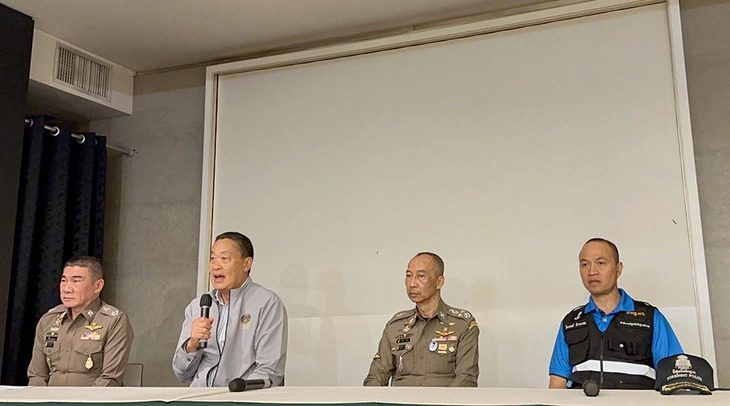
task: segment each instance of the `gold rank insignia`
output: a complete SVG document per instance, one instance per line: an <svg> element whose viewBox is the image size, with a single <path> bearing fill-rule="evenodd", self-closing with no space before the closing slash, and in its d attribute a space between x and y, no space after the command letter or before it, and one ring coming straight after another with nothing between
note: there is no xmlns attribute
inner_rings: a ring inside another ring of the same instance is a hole
<svg viewBox="0 0 730 406"><path fill-rule="evenodd" d="M95 331L100 329L104 327L100 325L99 325L94 322L93 322L89 325L84 326L87 330L91 331Z"/></svg>
<svg viewBox="0 0 730 406"><path fill-rule="evenodd" d="M435 333L442 337L446 337L451 335L455 333L455 331L449 331L447 327L445 325L443 330L436 330Z"/></svg>
<svg viewBox="0 0 730 406"><path fill-rule="evenodd" d="M640 312L632 311L630 312L626 312L626 314L636 317L642 316L646 316L645 312Z"/></svg>
<svg viewBox="0 0 730 406"><path fill-rule="evenodd" d="M381 358L379 354L380 353L376 353L373 357L373 360L376 360Z"/></svg>
<svg viewBox="0 0 730 406"><path fill-rule="evenodd" d="M469 325L468 327L468 331L469 330L473 328L478 326L477 322L474 320L472 320Z"/></svg>

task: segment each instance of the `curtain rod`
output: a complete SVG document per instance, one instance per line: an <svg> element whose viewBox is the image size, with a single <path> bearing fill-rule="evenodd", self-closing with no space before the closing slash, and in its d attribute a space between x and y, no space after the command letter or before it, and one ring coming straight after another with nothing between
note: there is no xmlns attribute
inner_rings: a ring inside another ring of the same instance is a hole
<svg viewBox="0 0 730 406"><path fill-rule="evenodd" d="M106 148L120 152L126 155L131 158L137 153L137 149L129 149L109 144L106 144ZM57 136L60 132L59 128L55 126L44 125L44 129L50 131L53 136ZM71 133L71 136L75 139L80 143L84 142L86 138L83 134L79 134ZM34 123L32 119L25 119L25 123L28 127L32 127Z"/></svg>

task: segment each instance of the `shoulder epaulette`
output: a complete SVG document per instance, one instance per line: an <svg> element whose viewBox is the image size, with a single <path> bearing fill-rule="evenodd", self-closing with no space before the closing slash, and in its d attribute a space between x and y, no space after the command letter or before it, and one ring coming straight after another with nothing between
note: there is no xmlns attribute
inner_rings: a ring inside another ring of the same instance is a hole
<svg viewBox="0 0 730 406"><path fill-rule="evenodd" d="M414 314L415 310L416 309L410 309L408 310L400 311L395 314L389 321L388 323L391 323L398 320L404 319Z"/></svg>
<svg viewBox="0 0 730 406"><path fill-rule="evenodd" d="M62 304L61 304L52 308L47 311L48 314L58 313L62 313L66 311L66 307Z"/></svg>
<svg viewBox="0 0 730 406"><path fill-rule="evenodd" d="M449 315L452 316L466 320L468 320L472 318L472 314L468 311L463 309L454 308L450 306L447 306Z"/></svg>
<svg viewBox="0 0 730 406"><path fill-rule="evenodd" d="M119 315L121 311L114 307L110 305L105 305L100 306L99 312L106 315L111 317L115 317Z"/></svg>

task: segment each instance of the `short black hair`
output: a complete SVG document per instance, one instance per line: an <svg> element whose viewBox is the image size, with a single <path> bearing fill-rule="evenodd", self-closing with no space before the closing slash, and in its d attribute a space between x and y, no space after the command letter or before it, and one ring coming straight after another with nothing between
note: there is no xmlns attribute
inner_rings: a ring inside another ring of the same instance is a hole
<svg viewBox="0 0 730 406"><path fill-rule="evenodd" d="M423 255L429 256L435 264L437 273L438 276L442 276L444 273L444 262L441 257L434 253L430 252L419 252L419 253L415 255L415 257Z"/></svg>
<svg viewBox="0 0 730 406"><path fill-rule="evenodd" d="M87 268L91 276L96 280L103 279L104 275L101 261L95 257L91 256L74 256L65 263L63 267L80 267Z"/></svg>
<svg viewBox="0 0 730 406"><path fill-rule="evenodd" d="M598 237L594 237L585 242L584 246L592 242L602 242L608 244L611 249L613 252L615 261L617 264L620 262L619 257L619 252L617 246L612 242L606 239Z"/></svg>
<svg viewBox="0 0 730 406"><path fill-rule="evenodd" d="M238 246L243 258L249 257L254 258L254 251L252 243L250 239L244 235L238 232L224 232L216 237L215 240L216 241L223 239L229 239L234 241Z"/></svg>

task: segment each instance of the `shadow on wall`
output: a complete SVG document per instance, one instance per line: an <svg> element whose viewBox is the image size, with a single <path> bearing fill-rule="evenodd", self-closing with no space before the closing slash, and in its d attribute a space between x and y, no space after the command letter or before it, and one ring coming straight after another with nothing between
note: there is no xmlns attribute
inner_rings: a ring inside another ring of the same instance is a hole
<svg viewBox="0 0 730 406"><path fill-rule="evenodd" d="M352 311L346 305L342 270L332 269L320 272L316 285L310 288L310 273L303 264L291 264L285 268L281 275L282 296L288 311L289 321L289 338L287 364L287 382L291 385L334 385L341 380L339 365L339 348L344 348L345 343L339 343L338 330L342 328L337 322L347 322L347 320L338 316L352 315ZM316 305L311 302L316 299ZM310 373L314 369L317 373Z"/></svg>
<svg viewBox="0 0 730 406"><path fill-rule="evenodd" d="M323 355L317 358L317 367L324 381L318 384L325 385L329 382L334 383L339 381L340 374L339 368L338 351L332 349L343 348L347 343L340 343L338 339L338 329L332 317L325 317L322 318L319 331L319 339L315 346L317 354ZM320 296L321 301L320 308L324 310L323 314L336 315L352 314L350 309L346 307L344 297L344 285L342 271L333 269L329 269L320 274L319 286L324 287L324 294Z"/></svg>
<svg viewBox="0 0 730 406"><path fill-rule="evenodd" d="M309 278L309 270L302 264L295 263L286 266L280 274L281 276L280 283L281 291L276 293L280 295L285 304L289 318L310 317L316 317L320 315L319 309L311 304L309 297L311 293Z"/></svg>

